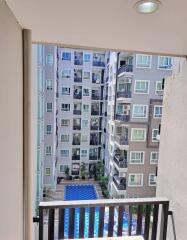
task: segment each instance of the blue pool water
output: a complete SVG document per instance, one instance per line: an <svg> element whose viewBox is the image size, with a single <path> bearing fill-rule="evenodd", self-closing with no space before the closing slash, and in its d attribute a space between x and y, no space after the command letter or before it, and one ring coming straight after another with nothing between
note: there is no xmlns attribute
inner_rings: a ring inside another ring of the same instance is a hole
<svg viewBox="0 0 187 240"><path fill-rule="evenodd" d="M92 200L97 199L97 195L95 189L93 185L67 185L65 188L64 200L66 201L77 200ZM79 236L79 208L76 208L75 211L74 234L74 238L78 238ZM99 208L95 208L94 225L94 237L98 237L99 217ZM64 230L65 239L66 238L68 238L69 220L69 209L65 209ZM89 208L85 208L85 227L84 238L88 238L89 220ZM104 236L107 236L108 230L109 209L106 206L105 210L104 225ZM123 235L127 235L128 229L128 215L125 211L123 217ZM118 215L117 210L115 210L114 219L114 230L113 235L116 236L117 232L117 227ZM132 219L132 234L135 233L137 224L136 219Z"/></svg>

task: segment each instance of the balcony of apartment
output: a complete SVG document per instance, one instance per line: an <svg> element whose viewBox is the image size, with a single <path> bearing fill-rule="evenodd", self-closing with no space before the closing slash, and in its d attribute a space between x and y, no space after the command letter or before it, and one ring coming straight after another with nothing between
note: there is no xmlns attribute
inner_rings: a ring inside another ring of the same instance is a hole
<svg viewBox="0 0 187 240"><path fill-rule="evenodd" d="M125 53L120 53L119 58L118 69L117 73L118 77L119 79L119 77L128 76L133 74L133 56L131 54Z"/></svg>
<svg viewBox="0 0 187 240"><path fill-rule="evenodd" d="M93 66L100 67L105 67L105 54L98 53L94 53L93 56Z"/></svg>
<svg viewBox="0 0 187 240"><path fill-rule="evenodd" d="M74 65L83 65L83 52L77 52L77 50L74 54Z"/></svg>
<svg viewBox="0 0 187 240"><path fill-rule="evenodd" d="M123 78L125 79L118 79L117 86L117 96L116 96L118 101L123 101L128 102L132 100L132 79L128 77Z"/></svg>
<svg viewBox="0 0 187 240"><path fill-rule="evenodd" d="M116 120L118 121L125 122L129 122L130 120L130 113L131 105L126 103L117 103L116 112Z"/></svg>
<svg viewBox="0 0 187 240"><path fill-rule="evenodd" d="M102 72L98 70L93 70L92 75L92 83L95 84L100 84L102 81Z"/></svg>
<svg viewBox="0 0 187 240"><path fill-rule="evenodd" d="M90 136L90 145L100 145L101 144L100 139L100 137L98 133L91 133Z"/></svg>
<svg viewBox="0 0 187 240"><path fill-rule="evenodd" d="M117 189L117 190L121 191L125 191L126 189L126 178L125 177L121 177L117 175L114 175L113 178L113 182L115 186Z"/></svg>
<svg viewBox="0 0 187 240"><path fill-rule="evenodd" d="M95 116L99 116L100 114L99 108L99 104L97 103L92 103L91 106L91 115Z"/></svg>
<svg viewBox="0 0 187 240"><path fill-rule="evenodd" d="M117 73L118 75L119 78L120 76L126 73L133 73L133 65L128 64L130 65L126 64L121 66L119 67L121 68L119 68Z"/></svg>
<svg viewBox="0 0 187 240"><path fill-rule="evenodd" d="M73 119L73 130L81 130L81 119L80 118L78 119Z"/></svg>
<svg viewBox="0 0 187 240"><path fill-rule="evenodd" d="M82 82L82 70L80 69L74 69L74 82Z"/></svg>
<svg viewBox="0 0 187 240"><path fill-rule="evenodd" d="M75 88L74 86L74 96L73 94L74 98L75 99L82 99L82 87L80 86L81 87L76 86Z"/></svg>
<svg viewBox="0 0 187 240"><path fill-rule="evenodd" d="M114 159L114 164L116 168L119 172L123 172L127 171L128 164L127 159L126 157L122 156L119 154L115 154L114 158L113 161Z"/></svg>
<svg viewBox="0 0 187 240"><path fill-rule="evenodd" d="M90 154L89 156L89 160L98 160L98 155L96 154Z"/></svg>
<svg viewBox="0 0 187 240"><path fill-rule="evenodd" d="M130 120L130 115L120 114L117 113L116 116L116 120L124 122L129 122Z"/></svg>
<svg viewBox="0 0 187 240"><path fill-rule="evenodd" d="M72 151L72 160L80 160L80 148L73 148Z"/></svg>
<svg viewBox="0 0 187 240"><path fill-rule="evenodd" d="M93 118L95 119L91 119L90 126L90 130L99 130L99 119L97 118Z"/></svg>
<svg viewBox="0 0 187 240"><path fill-rule="evenodd" d="M74 108L73 113L75 115L81 115L82 112L81 109L82 106L81 103L79 104L74 104Z"/></svg>
<svg viewBox="0 0 187 240"><path fill-rule="evenodd" d="M81 143L81 134L79 133L75 133L77 134L73 134L73 138L72 145L80 145Z"/></svg>
<svg viewBox="0 0 187 240"><path fill-rule="evenodd" d="M123 135L115 135L115 139L114 137L115 141L115 143L120 150L127 150L129 148L129 144L128 137L122 134Z"/></svg>
<svg viewBox="0 0 187 240"><path fill-rule="evenodd" d="M96 90L92 90L92 92L91 99L94 100L101 100L100 92Z"/></svg>

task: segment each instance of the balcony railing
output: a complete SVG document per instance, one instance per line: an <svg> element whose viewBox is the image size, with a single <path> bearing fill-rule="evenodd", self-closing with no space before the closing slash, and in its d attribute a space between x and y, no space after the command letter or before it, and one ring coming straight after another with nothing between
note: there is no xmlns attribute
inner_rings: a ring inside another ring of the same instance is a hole
<svg viewBox="0 0 187 240"><path fill-rule="evenodd" d="M118 75L123 73L126 72L133 72L133 65L125 65L121 66L118 70Z"/></svg>
<svg viewBox="0 0 187 240"><path fill-rule="evenodd" d="M80 160L80 155L72 155L72 160Z"/></svg>
<svg viewBox="0 0 187 240"><path fill-rule="evenodd" d="M117 94L117 98L131 98L132 96L132 95L131 91L126 91L128 92L124 91L118 91Z"/></svg>
<svg viewBox="0 0 187 240"><path fill-rule="evenodd" d="M74 99L82 99L82 92L78 93L74 93Z"/></svg>
<svg viewBox="0 0 187 240"><path fill-rule="evenodd" d="M126 178L117 176L113 176L113 181L118 190L126 190Z"/></svg>
<svg viewBox="0 0 187 240"><path fill-rule="evenodd" d="M90 129L93 130L98 130L99 128L99 126L97 125L91 125Z"/></svg>
<svg viewBox="0 0 187 240"><path fill-rule="evenodd" d="M76 115L81 115L81 110L73 110L73 114Z"/></svg>
<svg viewBox="0 0 187 240"><path fill-rule="evenodd" d="M116 120L122 121L125 122L129 122L130 120L130 115L118 114L116 114Z"/></svg>
<svg viewBox="0 0 187 240"><path fill-rule="evenodd" d="M92 139L94 140L90 140L90 145L100 145L101 144L99 140L100 139Z"/></svg>
<svg viewBox="0 0 187 240"><path fill-rule="evenodd" d="M80 139L73 139L72 144L73 145L80 145L81 142Z"/></svg>
<svg viewBox="0 0 187 240"><path fill-rule="evenodd" d="M99 109L98 111L96 110L91 110L91 115L95 115L93 116L98 115L99 115Z"/></svg>
<svg viewBox="0 0 187 240"><path fill-rule="evenodd" d="M115 137L115 141L120 145L128 145L129 143L127 138L123 136L117 135Z"/></svg>
<svg viewBox="0 0 187 240"><path fill-rule="evenodd" d="M83 60L81 59L75 59L74 61L74 65L83 65Z"/></svg>
<svg viewBox="0 0 187 240"><path fill-rule="evenodd" d="M118 155L115 155L114 157L114 161L117 165L119 168L127 168L127 159L125 159L125 158Z"/></svg>
<svg viewBox="0 0 187 240"><path fill-rule="evenodd" d="M74 82L82 82L82 77L74 77Z"/></svg>
<svg viewBox="0 0 187 240"><path fill-rule="evenodd" d="M81 130L81 125L73 125L73 130Z"/></svg>
<svg viewBox="0 0 187 240"><path fill-rule="evenodd" d="M91 97L93 101L94 100L100 100L100 96L98 95L94 95L93 93Z"/></svg>
<svg viewBox="0 0 187 240"><path fill-rule="evenodd" d="M39 209L39 240L43 240L48 239L52 240L57 239L63 239L94 238L94 232L96 232L97 237L104 238L104 231L108 237L119 236L124 236L124 233L129 236L134 235L143 235L144 240L157 240L155 239L166 240L167 232L168 214L169 202L167 198L163 198L159 198L113 199L84 200L78 201L62 201L40 202ZM125 214L127 219L128 224L125 227L124 220ZM106 213L110 216L106 218ZM161 218L157 217L161 215ZM98 232L96 229L98 226Z"/></svg>
<svg viewBox="0 0 187 240"><path fill-rule="evenodd" d="M95 60L93 62L93 66L101 67L105 67L105 63L103 61Z"/></svg>
<svg viewBox="0 0 187 240"><path fill-rule="evenodd" d="M89 155L89 160L97 160L98 158L98 156L96 155Z"/></svg>

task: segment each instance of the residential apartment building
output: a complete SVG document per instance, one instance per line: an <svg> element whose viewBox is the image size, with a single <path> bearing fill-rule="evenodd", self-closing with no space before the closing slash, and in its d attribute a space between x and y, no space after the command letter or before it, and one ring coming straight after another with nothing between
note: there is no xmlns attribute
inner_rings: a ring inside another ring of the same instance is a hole
<svg viewBox="0 0 187 240"><path fill-rule="evenodd" d="M162 114L163 85L165 77L172 75L172 58L163 56L154 56L142 54L119 53L111 52L108 62L109 75L108 82L108 110L107 139L105 154L105 162L107 162L107 169L110 174L109 189L111 197L142 197L155 196L156 190L156 176L159 153L159 141L158 137Z"/></svg>
<svg viewBox="0 0 187 240"><path fill-rule="evenodd" d="M73 177L80 177L80 167L82 162L86 163L87 171L91 174L97 161L103 161L105 165L105 172L109 177L109 191L111 197L135 197L154 196L156 188L156 175L159 153L159 145L158 136L162 113L163 79L172 74L172 61L171 57L111 52L102 52L37 45L38 99L38 139L38 167L44 171L38 171L40 179L43 173L43 179L41 187L55 189L58 181L65 177L65 169L69 167L69 174Z"/></svg>

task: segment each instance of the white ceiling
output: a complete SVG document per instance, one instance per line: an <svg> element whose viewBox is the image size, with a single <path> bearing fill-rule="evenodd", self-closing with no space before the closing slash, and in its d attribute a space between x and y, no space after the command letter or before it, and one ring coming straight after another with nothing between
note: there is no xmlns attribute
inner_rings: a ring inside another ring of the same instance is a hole
<svg viewBox="0 0 187 240"><path fill-rule="evenodd" d="M133 8L134 0L6 0L21 25L25 28L32 29L33 42L39 42L61 44L72 46L123 50L134 51L138 51L168 54L187 55L187 32L186 28L187 20L187 0L162 0L162 6L158 12L150 15L143 15L136 12Z"/></svg>

